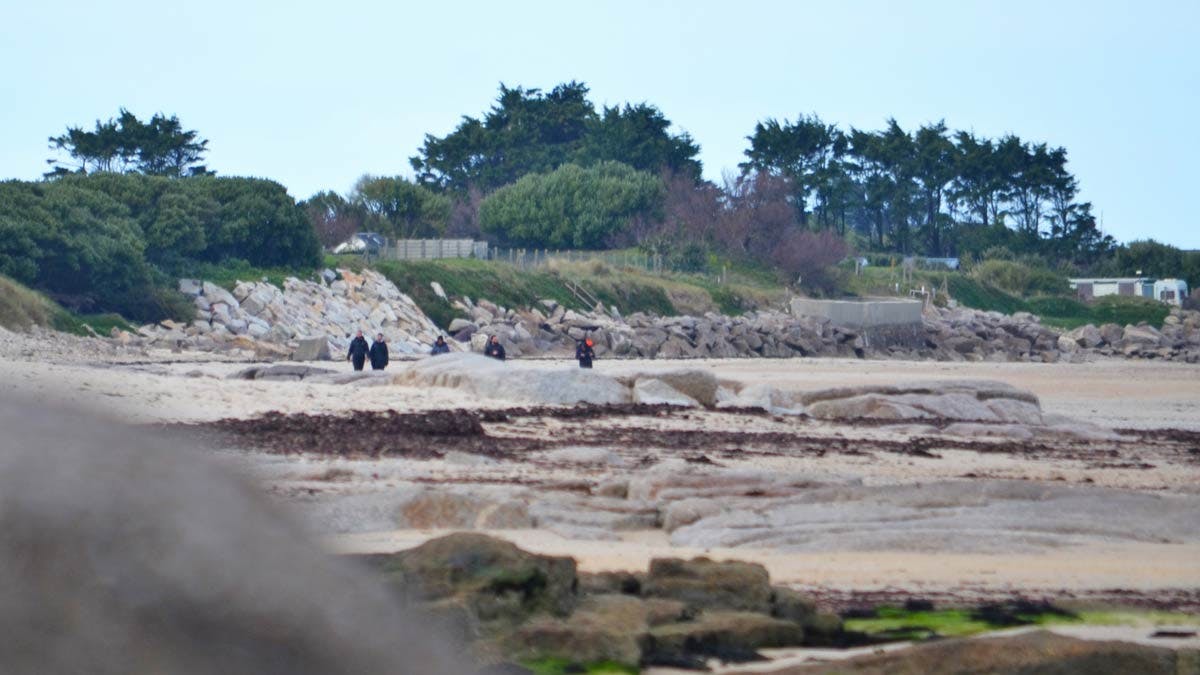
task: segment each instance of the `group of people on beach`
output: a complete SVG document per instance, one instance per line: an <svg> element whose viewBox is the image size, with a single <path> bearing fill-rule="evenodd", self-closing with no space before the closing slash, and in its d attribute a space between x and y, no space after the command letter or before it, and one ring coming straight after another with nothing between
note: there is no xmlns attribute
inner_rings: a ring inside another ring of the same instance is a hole
<svg viewBox="0 0 1200 675"><path fill-rule="evenodd" d="M352 364L355 371L362 371L368 359L373 370L384 370L390 361L387 345L382 333L377 333L373 342L368 344L362 330L358 330L349 347L347 358ZM581 368L591 369L595 358L594 343L589 336L577 342L575 356ZM483 355L502 361L506 360L506 352L497 335L491 335L487 340L483 351ZM443 336L438 336L430 351L430 355L448 354L451 349Z"/></svg>
<svg viewBox="0 0 1200 675"><path fill-rule="evenodd" d="M373 342L369 345L363 334L363 330L358 330L355 337L350 343L347 360L351 362L355 371L362 371L368 358L373 370L384 370L389 362L389 355L387 346L382 333L377 333Z"/></svg>

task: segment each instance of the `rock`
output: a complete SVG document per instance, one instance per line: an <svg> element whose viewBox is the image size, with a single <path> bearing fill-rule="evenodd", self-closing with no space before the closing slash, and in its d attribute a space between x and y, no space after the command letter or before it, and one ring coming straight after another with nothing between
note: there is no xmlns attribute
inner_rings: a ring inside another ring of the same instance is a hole
<svg viewBox="0 0 1200 675"><path fill-rule="evenodd" d="M327 339L323 337L311 337L307 338L300 338L296 348L292 356L293 360L302 361L331 360L330 347Z"/></svg>
<svg viewBox="0 0 1200 675"><path fill-rule="evenodd" d="M1000 421L1025 425L1039 425L1043 423L1043 416L1039 406L1027 401L1003 398L997 398L985 402L986 406Z"/></svg>
<svg viewBox="0 0 1200 675"><path fill-rule="evenodd" d="M636 668L642 658L641 645L649 631L648 610L642 599L626 595L598 595L587 598L566 620L547 618L536 619L516 630L506 641L506 652L520 660L561 659L582 664L610 661Z"/></svg>
<svg viewBox="0 0 1200 675"><path fill-rule="evenodd" d="M578 573L579 588L580 593L584 595L620 594L636 595L640 594L643 575L636 574L631 572L617 571L613 572Z"/></svg>
<svg viewBox="0 0 1200 675"><path fill-rule="evenodd" d="M229 307L234 307L239 304L237 299L230 292L215 284L207 281L202 282L202 291L204 296L213 304L222 303Z"/></svg>
<svg viewBox="0 0 1200 675"><path fill-rule="evenodd" d="M435 295L443 300L448 300L447 295L441 284L436 281L431 281L430 285Z"/></svg>
<svg viewBox="0 0 1200 675"><path fill-rule="evenodd" d="M692 407L699 407L699 402L677 390L659 379L640 379L634 385L632 394L634 402L655 405L666 405Z"/></svg>
<svg viewBox="0 0 1200 675"><path fill-rule="evenodd" d="M802 398L810 415L825 419L848 419L863 418L901 420L910 419L939 419L994 422L1013 421L1017 418L1032 418L1032 410L1027 406L1011 405L997 401L1023 402L1040 409L1037 396L1002 383L983 380L948 380L937 382L917 382L903 386L872 386L831 389L807 393Z"/></svg>
<svg viewBox="0 0 1200 675"><path fill-rule="evenodd" d="M1126 326L1124 330L1122 339L1127 343L1145 347L1145 346L1156 347L1161 345L1163 341L1163 335L1157 330L1150 326Z"/></svg>
<svg viewBox="0 0 1200 675"><path fill-rule="evenodd" d="M676 559L653 559L642 591L645 596L671 599L683 602L692 608L705 610L722 609L755 612L766 614L771 611L772 592L767 571L762 565L742 562L717 562L703 557L690 560Z"/></svg>
<svg viewBox="0 0 1200 675"><path fill-rule="evenodd" d="M200 296L203 292L203 282L198 279L178 279L178 289L180 293L189 296Z"/></svg>
<svg viewBox="0 0 1200 675"><path fill-rule="evenodd" d="M909 648L856 657L825 664L793 667L786 672L798 675L882 675L886 673L920 673L924 675L949 675L964 672L964 664L969 664L969 672L1008 675L1041 673L1061 675L1123 675L1134 673L1141 675L1173 675L1199 672L1200 655L1195 652L1121 642L1079 639L1057 635L1047 631L1035 631L1017 635L932 641L915 645Z"/></svg>
<svg viewBox="0 0 1200 675"><path fill-rule="evenodd" d="M633 384L647 379L651 379L660 381L705 407L712 407L716 405L718 384L717 378L711 371L695 369L658 372L640 373L625 377L624 380Z"/></svg>
<svg viewBox="0 0 1200 675"><path fill-rule="evenodd" d="M457 533L428 541L417 547L389 555L365 556L367 562L384 572L386 579L406 597L428 601L454 597L461 598L482 622L499 622L511 625L543 612L563 617L573 609L577 601L575 590L577 584L575 562L572 558L535 555L522 550L512 543L481 534Z"/></svg>
<svg viewBox="0 0 1200 675"><path fill-rule="evenodd" d="M631 401L630 391L616 380L593 370L574 368L515 368L505 363L478 354L466 353L454 353L418 361L390 376L392 383L413 386L434 386L456 388L478 397L501 399L507 402L523 401L534 403L566 405L581 403L622 403Z"/></svg>
<svg viewBox="0 0 1200 675"><path fill-rule="evenodd" d="M597 447L577 446L579 447L567 447L549 451L541 454L540 458L546 461L557 463L587 465L621 466L625 463L618 454L609 448Z"/></svg>
<svg viewBox="0 0 1200 675"><path fill-rule="evenodd" d="M988 424L964 422L960 422L948 425L942 429L942 433L969 438L1001 438L1020 441L1029 440L1033 438L1035 434L1029 427L1022 424Z"/></svg>
<svg viewBox="0 0 1200 675"><path fill-rule="evenodd" d="M337 371L327 369L296 365L280 365L276 366L253 366L229 375L227 379L261 380L272 381L299 381L312 377L336 375Z"/></svg>
<svg viewBox="0 0 1200 675"><path fill-rule="evenodd" d="M1059 350L1065 352L1075 352L1080 346L1077 340L1067 335L1063 335L1058 338L1057 345Z"/></svg>
<svg viewBox="0 0 1200 675"><path fill-rule="evenodd" d="M469 660L452 657L462 649L429 628L423 618L403 610L380 589L379 579L315 547L298 519L264 498L263 490L246 476L181 439L166 447L160 437L75 410L68 413L45 404L29 405L7 397L0 401L0 428L4 429L0 555L0 625L5 626L0 662L5 673L86 673L98 675L133 673L300 675L304 673L470 673Z"/></svg>
<svg viewBox="0 0 1200 675"><path fill-rule="evenodd" d="M401 528L422 529L526 529L534 526L525 503L512 499L490 499L486 496L461 493L449 490L431 490L421 492L401 505L398 515L397 526Z"/></svg>
<svg viewBox="0 0 1200 675"><path fill-rule="evenodd" d="M818 612L815 602L809 597L795 590L785 587L774 587L772 591L771 604L771 615L777 618L797 623L803 626L812 623L817 616Z"/></svg>
<svg viewBox="0 0 1200 675"><path fill-rule="evenodd" d="M1091 324L1086 324L1067 333L1066 336L1075 341L1077 345L1090 349L1096 348L1102 345L1105 341L1099 328Z"/></svg>
<svg viewBox="0 0 1200 675"><path fill-rule="evenodd" d="M1119 325L1111 323L1100 325L1099 330L1102 339L1106 344L1115 345L1123 339L1124 333L1124 329Z"/></svg>
<svg viewBox="0 0 1200 675"><path fill-rule="evenodd" d="M650 665L702 665L706 656L728 661L759 660L758 650L764 648L798 646L804 642L804 630L798 624L755 613L726 611L704 612L694 621L667 624L651 628L642 661Z"/></svg>
<svg viewBox="0 0 1200 675"><path fill-rule="evenodd" d="M478 329L478 326L474 323L468 320L460 318L456 318L451 320L450 324L448 326L448 332L453 333L459 333L460 331L467 330L474 331Z"/></svg>

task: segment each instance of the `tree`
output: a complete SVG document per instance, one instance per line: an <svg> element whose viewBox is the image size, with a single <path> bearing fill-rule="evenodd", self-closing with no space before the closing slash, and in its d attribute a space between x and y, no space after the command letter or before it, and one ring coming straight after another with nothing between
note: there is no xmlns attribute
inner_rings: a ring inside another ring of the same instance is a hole
<svg viewBox="0 0 1200 675"><path fill-rule="evenodd" d="M529 173L548 172L570 160L578 150L580 142L596 115L594 108L587 98L588 88L583 83L573 82L559 85L544 95L540 89L510 88L503 84L496 102L482 120L467 116L454 131L441 139L427 134L424 145L410 161L417 174L417 182L437 189L463 191L472 185L487 192L512 182Z"/></svg>
<svg viewBox="0 0 1200 675"><path fill-rule="evenodd" d="M80 127L68 127L65 134L49 138L50 148L68 155L72 164L56 158L47 159L47 163L53 167L46 177L57 177L72 173L107 172L134 172L173 177L204 175L212 173L202 164L208 141L200 138L197 131L184 129L176 116L167 117L161 113L155 114L148 123L144 123L123 107L116 118L102 122L97 119L94 130L87 131Z"/></svg>
<svg viewBox="0 0 1200 675"><path fill-rule="evenodd" d="M425 237L438 237L444 232L451 209L451 199L401 177L379 177L364 175L353 188L351 201L365 213L367 226L388 236L401 239Z"/></svg>
<svg viewBox="0 0 1200 675"><path fill-rule="evenodd" d="M615 237L622 235L635 217L658 218L661 213L663 185L658 178L617 162L603 162L589 167L567 164L549 173L528 175L486 197L480 206L479 217L482 230L509 244L541 248L602 248Z"/></svg>
<svg viewBox="0 0 1200 675"><path fill-rule="evenodd" d="M913 174L922 205L923 229L928 252L936 256L945 255L944 233L951 224L951 219L942 210L945 193L958 171L956 149L948 137L948 130L943 120L937 123L920 127L913 137Z"/></svg>
<svg viewBox="0 0 1200 675"><path fill-rule="evenodd" d="M599 162L618 161L640 170L656 173L664 169L700 177L699 148L687 133L671 134L671 123L656 106L645 104L606 107L600 115L587 97L589 90L585 84L571 81L544 93L539 89L510 88L502 84L495 105L481 118L466 116L454 131L440 138L428 134L420 151L409 161L417 173L417 182L432 189L462 194L473 188L485 194L531 173L547 173L569 162L585 167Z"/></svg>
<svg viewBox="0 0 1200 675"><path fill-rule="evenodd" d="M576 160L583 165L604 161L620 161L638 170L657 173L665 171L675 175L687 176L694 181L699 180L702 166L697 158L699 147L687 133L673 134L669 131L672 124L657 107L643 103L635 105L605 107L599 117L590 120Z"/></svg>
<svg viewBox="0 0 1200 675"><path fill-rule="evenodd" d="M1005 188L1002 171L998 167L999 155L993 140L977 138L974 134L960 131L956 135L956 142L958 171L953 183L952 198L962 205L963 210L975 217L975 221L985 227L998 219Z"/></svg>
<svg viewBox="0 0 1200 675"><path fill-rule="evenodd" d="M791 201L796 189L789 178L764 171L758 171L742 175L727 183L728 216L722 220L723 227L716 235L727 250L735 254L743 254L762 260L766 260L788 231L798 226L797 212Z"/></svg>
<svg viewBox="0 0 1200 675"><path fill-rule="evenodd" d="M747 138L751 147L744 152L748 160L739 165L743 172L763 171L787 177L795 189L795 205L801 225L808 225L809 200L826 185L844 146L844 139L834 125L827 125L814 114L809 116L800 116L794 123L772 119L756 124L753 134Z"/></svg>
<svg viewBox="0 0 1200 675"><path fill-rule="evenodd" d="M300 204L312 223L318 240L323 247L332 248L342 243L355 233L361 230L365 219L365 215L361 206L350 201L333 191L324 191L316 194Z"/></svg>
<svg viewBox="0 0 1200 675"><path fill-rule="evenodd" d="M815 232L801 228L793 228L785 233L771 255L771 259L788 282L829 291L830 280L829 273L831 268L847 256L849 249L844 239L829 230Z"/></svg>
<svg viewBox="0 0 1200 675"><path fill-rule="evenodd" d="M1056 176L1060 172L1054 164L1059 161L1065 163L1065 152L1051 151L1043 144L1021 144L1020 151L1015 158L1015 170L1013 174L1009 196L1012 203L1014 220L1018 230L1028 238L1036 239L1040 233L1044 206L1051 195Z"/></svg>

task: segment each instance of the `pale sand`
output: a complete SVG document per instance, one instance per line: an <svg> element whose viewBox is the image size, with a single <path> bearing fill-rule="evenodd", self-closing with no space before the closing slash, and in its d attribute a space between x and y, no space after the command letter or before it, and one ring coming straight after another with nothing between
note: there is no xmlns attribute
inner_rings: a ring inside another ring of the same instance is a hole
<svg viewBox="0 0 1200 675"><path fill-rule="evenodd" d="M1200 365L1143 361L1103 360L1085 364L961 363L827 359L735 359L672 361L599 361L596 370L612 374L685 368L708 368L722 378L803 390L866 384L891 384L924 379L995 379L1032 391L1040 397L1045 411L1076 417L1109 427L1178 428L1200 429ZM45 401L97 407L131 421L193 421L252 416L274 410L285 412L326 412L391 409L412 410L452 407L504 407L512 402L474 399L451 389L364 388L314 384L231 381L220 379L248 364L190 363L109 366L65 365L0 359L0 389L21 392ZM510 361L514 368L575 367L571 361ZM349 365L339 362L307 364L349 372ZM201 373L206 377L184 377L188 373Z"/></svg>
<svg viewBox="0 0 1200 675"><path fill-rule="evenodd" d="M703 554L764 562L780 583L853 589L887 588L950 589L971 585L1014 589L1195 588L1200 585L1200 548L1191 545L1129 544L1106 548L1063 548L1037 554L975 555L894 552L799 554L747 549L702 551L671 547L660 532L634 534L619 542L580 542L542 531L498 532L535 551L575 556L584 570L641 569L651 557ZM617 373L684 368L710 368L723 378L801 389L945 378L981 378L1001 380L1038 393L1045 409L1111 427L1200 428L1200 366L1149 362L1106 361L1084 364L962 363L797 359L767 360L599 362L598 371ZM62 365L0 359L0 389L50 404L89 407L119 419L141 423L212 420L228 417L249 417L272 411L317 413L361 410L504 407L513 402L476 400L455 390L235 381L222 379L246 364L195 363L106 366ZM1018 457L985 457L962 452L936 461L899 457L869 462L852 458L762 460L764 467L848 472L882 484L956 475L977 468L1033 480L1055 479L1054 471L1065 471L1069 480L1080 467L1025 463ZM414 545L433 535L429 532L378 532L329 538L336 551L385 551ZM1195 472L1113 473L1110 485L1140 489L1195 490ZM574 367L570 362L516 362L511 367ZM399 461L407 473L438 465ZM314 365L349 371L343 362Z"/></svg>
<svg viewBox="0 0 1200 675"><path fill-rule="evenodd" d="M914 591L1006 586L1016 589L1090 590L1125 588L1142 591L1195 587L1200 581L1200 544L1126 544L1098 547L1069 547L1036 554L966 554L883 552L790 553L764 549L701 549L670 546L663 531L631 532L620 541L578 541L540 530L493 530L488 533L509 540L525 549L544 554L575 557L582 572L645 570L651 558L705 556L718 560L741 560L764 564L774 582L799 587L819 587L862 591L898 588ZM325 540L332 550L343 553L382 553L409 548L448 532L400 530L331 536Z"/></svg>

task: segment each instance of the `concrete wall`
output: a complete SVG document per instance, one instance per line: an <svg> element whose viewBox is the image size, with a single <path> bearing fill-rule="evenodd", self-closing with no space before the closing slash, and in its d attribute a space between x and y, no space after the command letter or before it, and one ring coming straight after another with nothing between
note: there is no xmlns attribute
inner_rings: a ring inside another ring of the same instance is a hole
<svg viewBox="0 0 1200 675"><path fill-rule="evenodd" d="M809 316L828 319L836 325L853 328L868 328L922 323L922 313L923 303L917 300L897 299L835 300L822 300L802 298L796 298L791 301L791 313L797 316Z"/></svg>
<svg viewBox="0 0 1200 675"><path fill-rule="evenodd" d="M796 316L809 316L828 320L833 324L858 334L866 346L881 348L899 346L911 349L918 349L925 346L925 333L922 318L923 302L915 300L883 298L862 300L821 300L796 298L791 301L791 313Z"/></svg>

